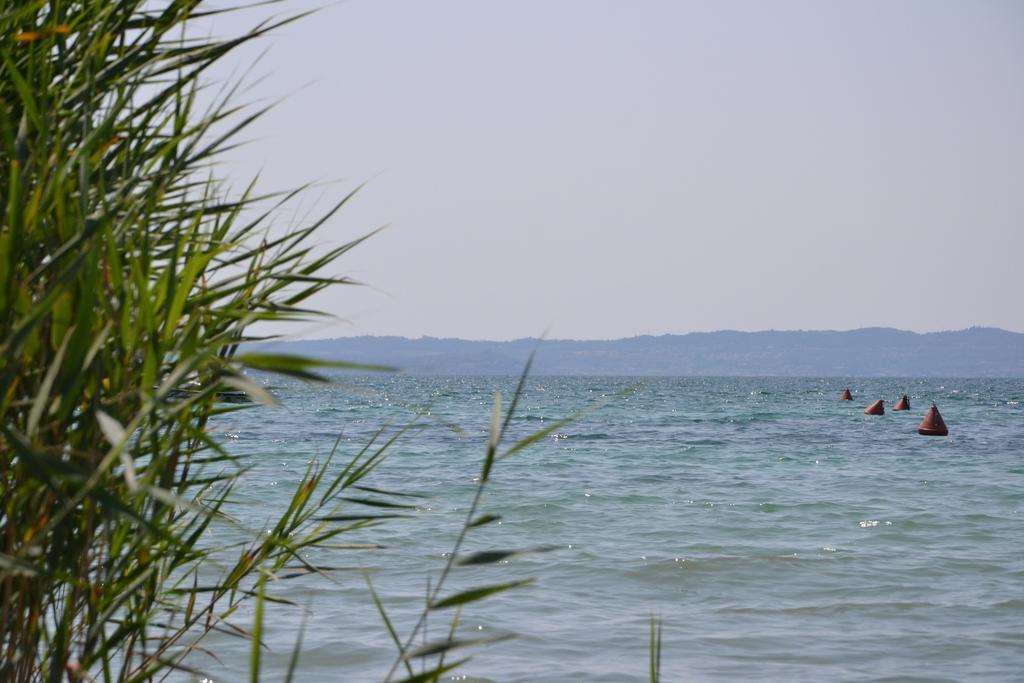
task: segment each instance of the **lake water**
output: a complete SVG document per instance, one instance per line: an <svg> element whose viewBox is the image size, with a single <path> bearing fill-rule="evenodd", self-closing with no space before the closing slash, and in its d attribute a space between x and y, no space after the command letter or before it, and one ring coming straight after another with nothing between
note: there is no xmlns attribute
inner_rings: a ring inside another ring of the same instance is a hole
<svg viewBox="0 0 1024 683"><path fill-rule="evenodd" d="M458 632L467 638L516 633L513 639L474 649L472 660L444 680L543 681L633 681L647 676L649 620L654 613L664 620L662 672L666 681L780 680L1021 681L1024 651L1024 380L954 379L668 378L537 377L531 380L509 429L508 444L603 400L604 405L496 466L481 509L503 519L471 532L468 549L558 546L557 550L452 573L443 595L472 586L535 577L536 583L466 606ZM386 422L399 427L413 418L417 406L431 406L420 427L398 441L366 485L420 495L411 517L338 539L385 544L381 550L317 551L309 559L320 564L347 567L331 582L315 576L282 582L273 591L307 608L308 620L298 681L370 681L384 679L396 651L371 600L360 568L368 569L398 631L407 634L423 604L428 581L436 581L471 501L485 449L493 393L512 394L515 378L396 376L345 379L346 387L275 382L282 409L256 409L219 417L212 427L251 468L230 511L255 529L279 512L311 459L326 455L340 433L343 439L331 471L338 471ZM305 610L272 604L268 613L265 680L278 680L286 667ZM192 659L217 681L245 680L248 643L218 634L204 643L222 660ZM948 438L918 436L915 430L930 402L936 401L951 432ZM911 411L866 417L861 409L879 397L892 404L907 392ZM451 611L430 617L430 639L445 635ZM852 404L837 401L845 385L855 392ZM367 510L350 504L343 512Z"/></svg>

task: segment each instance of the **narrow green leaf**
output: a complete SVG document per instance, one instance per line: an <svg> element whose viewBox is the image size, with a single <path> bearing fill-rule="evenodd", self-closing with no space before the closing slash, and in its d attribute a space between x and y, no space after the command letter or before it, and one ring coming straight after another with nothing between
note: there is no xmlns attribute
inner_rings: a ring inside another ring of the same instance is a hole
<svg viewBox="0 0 1024 683"><path fill-rule="evenodd" d="M492 522L499 521L503 518L499 515L489 514L485 514L472 521L469 525L471 527L476 527L485 525Z"/></svg>
<svg viewBox="0 0 1024 683"><path fill-rule="evenodd" d="M49 403L51 391L75 328L70 328L66 333L53 359L42 384L38 391L28 418L26 434L30 439L35 435L45 407Z"/></svg>
<svg viewBox="0 0 1024 683"><path fill-rule="evenodd" d="M250 679L251 683L259 683L261 667L261 654L262 644L261 640L263 624L263 617L265 598L265 586L266 580L265 576L261 576L258 581L257 594L251 641L250 662Z"/></svg>
<svg viewBox="0 0 1024 683"><path fill-rule="evenodd" d="M28 577L33 577L39 574L39 569L30 563L18 558L0 552L0 568L5 573L13 575L20 575Z"/></svg>
<svg viewBox="0 0 1024 683"><path fill-rule="evenodd" d="M121 423L100 409L95 410L96 419L103 434L111 446L117 446L123 442L127 435L125 430Z"/></svg>
<svg viewBox="0 0 1024 683"><path fill-rule="evenodd" d="M404 656L406 660L422 657L426 657L446 653L453 650L492 644L515 638L511 633L498 636L468 639L449 639L427 643L407 652Z"/></svg>
<svg viewBox="0 0 1024 683"><path fill-rule="evenodd" d="M418 506L412 505L395 503L373 499L366 498L348 497L342 497L340 499L345 501L367 506L375 507L401 509L414 509Z"/></svg>
<svg viewBox="0 0 1024 683"><path fill-rule="evenodd" d="M441 675L455 669L469 661L469 658L465 658L449 664L442 664L422 672L400 680L396 683L432 683L439 680Z"/></svg>
<svg viewBox="0 0 1024 683"><path fill-rule="evenodd" d="M662 624L661 619L653 615L650 619L649 667L649 674L651 683L660 683L661 675Z"/></svg>
<svg viewBox="0 0 1024 683"><path fill-rule="evenodd" d="M275 407L279 406L279 401L268 391L265 388L244 375L231 375L224 378L221 382L225 385L244 392L255 401L266 406Z"/></svg>
<svg viewBox="0 0 1024 683"><path fill-rule="evenodd" d="M294 679L294 675L297 668L301 653L304 636L308 621L308 609L303 615L300 625L295 644L293 648L285 678L285 683L291 683Z"/></svg>
<svg viewBox="0 0 1024 683"><path fill-rule="evenodd" d="M20 96L24 113L35 127L41 127L42 124L32 87L25 79L10 56L6 49L0 52L0 53L11 81Z"/></svg>
<svg viewBox="0 0 1024 683"><path fill-rule="evenodd" d="M558 421L550 426L535 433L519 441L502 454L498 459L502 460L518 452L556 432L565 426L574 422L577 418L575 415Z"/></svg>
<svg viewBox="0 0 1024 683"><path fill-rule="evenodd" d="M340 515L329 515L316 518L320 521L351 521L374 520L393 518L399 518L408 517L408 515L394 514L364 515Z"/></svg>
<svg viewBox="0 0 1024 683"><path fill-rule="evenodd" d="M423 498L423 496L416 494L386 490L363 485L354 485L352 488L367 492L383 495L402 497Z"/></svg>
<svg viewBox="0 0 1024 683"><path fill-rule="evenodd" d="M526 383L533 364L536 353L536 349L531 351L518 382L504 422L502 426L502 432L504 433L513 418L520 399L524 392Z"/></svg>
<svg viewBox="0 0 1024 683"><path fill-rule="evenodd" d="M488 481L490 472L494 463L496 451L501 439L502 432L501 427L501 392L496 392L492 407L489 434L484 463L482 468L481 483Z"/></svg>
<svg viewBox="0 0 1024 683"><path fill-rule="evenodd" d="M326 377L313 372L311 369L331 369L358 370L380 372L393 372L395 368L387 366L336 361L318 360L290 354L246 353L235 356L236 361L252 368L293 376L314 381L328 381Z"/></svg>
<svg viewBox="0 0 1024 683"><path fill-rule="evenodd" d="M488 564L493 564L508 559L525 555L550 552L560 548L560 546L548 545L550 546L539 546L531 548L510 550L498 550L480 551L464 555L457 556L454 564L457 566L462 566Z"/></svg>
<svg viewBox="0 0 1024 683"><path fill-rule="evenodd" d="M501 391L495 393L490 423L488 446L488 450L492 452L496 450L501 437Z"/></svg>
<svg viewBox="0 0 1024 683"><path fill-rule="evenodd" d="M372 599L391 638L398 649L400 658L404 655L403 646L397 632L394 628L385 608L374 588L368 571L364 569L363 574ZM405 667L410 675L414 675L413 670L407 660L403 657L405 661Z"/></svg>
<svg viewBox="0 0 1024 683"><path fill-rule="evenodd" d="M526 579L517 581L471 589L457 593L439 601L435 602L431 605L431 609L443 609L463 604L480 600L494 594L515 588L528 585L532 583L533 579Z"/></svg>

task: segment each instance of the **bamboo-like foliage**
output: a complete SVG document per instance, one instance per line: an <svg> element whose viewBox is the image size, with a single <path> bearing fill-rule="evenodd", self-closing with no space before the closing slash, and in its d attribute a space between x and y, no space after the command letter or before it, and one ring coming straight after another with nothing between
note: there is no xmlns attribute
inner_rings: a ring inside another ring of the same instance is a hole
<svg viewBox="0 0 1024 683"><path fill-rule="evenodd" d="M500 392L495 395L485 452L473 499L468 507L464 520L437 580L431 583L423 609L407 635L402 639L367 576L368 587L383 621L397 648L397 657L383 680L392 681L402 666L408 674L400 683L415 681L436 682L445 674L470 660L467 656L450 663L445 659L451 652L501 641L512 635L477 638L457 638L456 634L463 607L503 592L529 585L533 579L521 579L473 587L442 598L442 593L451 574L460 567L494 565L516 556L554 550L553 546L511 549L493 549L467 553L462 548L472 532L501 519L499 515L480 512L484 493L494 473L495 465L554 433L579 417L582 413L562 419L509 445L505 445L507 431L523 394L533 359L532 354L520 378L507 410L502 416L502 398ZM428 616L433 613L444 614L453 608L457 609L450 621L446 637L416 645L417 638L425 635ZM415 660L421 664L421 671L416 673L412 664Z"/></svg>
<svg viewBox="0 0 1024 683"><path fill-rule="evenodd" d="M358 241L315 252L311 239L338 206L316 221L272 236L267 227L275 204L293 196L256 197L251 189L232 197L210 178L210 164L260 112L238 112L229 93L205 111L198 111L197 93L203 72L230 51L281 24L264 25L231 40L189 40L188 24L201 15L200 0L1 0L0 5L0 500L0 680L144 680L178 665L206 630L223 627L260 579L288 565L309 572L297 550L374 520L355 514L342 523L320 519L337 508L340 495L380 463L380 451L366 449L340 474L326 481L327 463L311 467L273 529L245 546L219 580L203 586L196 569L211 551L201 543L241 470L204 430L210 417L231 408L218 401L219 391L244 391L260 401L273 399L243 372L249 367L317 380L316 363L294 357L238 352L252 323L309 318L303 302L326 286L348 281L323 272Z"/></svg>
<svg viewBox="0 0 1024 683"><path fill-rule="evenodd" d="M374 545L339 543L339 535L404 515L410 506L402 495L362 485L404 430L382 431L341 468L331 468L335 452L310 466L271 528L232 548L213 548L207 539L211 525L232 523L222 509L245 468L205 431L210 418L241 407L220 402L226 392L243 392L262 404L274 398L244 373L249 368L320 381L319 367L361 367L283 355L240 351L254 323L308 319L307 299L326 287L350 281L323 274L364 237L330 250L316 249L312 238L351 194L318 219L274 235L267 228L276 208L296 195L256 196L251 186L237 197L223 190L210 175L212 163L262 111L247 112L232 104L232 91L201 112L196 99L204 71L231 51L292 19L266 24L231 40L190 40L189 24L205 15L200 0L0 0L0 681L143 681L192 667L203 636L215 629L252 639L251 678L260 676L264 609L275 581L330 570L302 558L309 547L359 552ZM449 574L460 566L494 564L516 554L550 549L461 551L468 534L498 518L478 511L495 463L535 443L566 423L558 422L510 446L501 445L525 384L528 365L503 420L498 397L477 491L448 561L430 590L423 614L401 638L371 586L368 590L399 650L386 679L436 680L466 661L445 662L449 652L490 641L456 637L461 608L528 581L505 581L442 596ZM456 609L446 638L420 645L428 613L449 613ZM234 619L247 598L256 606L252 629ZM210 579L209 560L231 554L219 576ZM287 680L302 658L300 633ZM651 678L659 669L652 653Z"/></svg>

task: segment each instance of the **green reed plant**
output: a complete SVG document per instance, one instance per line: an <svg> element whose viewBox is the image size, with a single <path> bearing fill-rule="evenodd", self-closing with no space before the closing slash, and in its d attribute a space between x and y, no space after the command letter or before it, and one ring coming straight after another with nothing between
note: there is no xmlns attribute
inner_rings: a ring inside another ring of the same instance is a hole
<svg viewBox="0 0 1024 683"><path fill-rule="evenodd" d="M246 468L207 432L211 418L250 406L220 402L226 392L244 392L263 405L275 400L246 370L266 371L321 382L324 368L367 367L243 350L253 340L252 324L309 319L309 297L349 279L326 274L365 236L329 250L314 245L318 232L351 194L315 221L276 232L268 229L277 209L299 191L259 196L253 186L233 195L212 176L212 164L263 111L239 108L230 89L205 110L197 105L203 74L225 54L294 19L265 24L232 39L193 39L192 23L221 10L204 10L202 0L0 0L0 681L143 681L195 668L203 637L215 629L252 640L251 676L256 681L261 671L262 625L267 602L287 602L272 591L290 577L332 572L304 558L310 548L360 552L375 545L344 542L344 535L406 515L411 507L407 497L364 483L407 429L383 430L343 465L334 464L339 444L321 461L313 461L268 530L250 533L234 546L216 547L207 539L214 526L242 526L224 512ZM460 551L468 534L498 518L478 511L494 463L545 437L561 422L501 450L502 441L523 388L525 372L503 421L498 398L477 492L465 523L416 623L402 639L369 585L399 652L388 679L401 670L412 680L433 680L462 663L444 661L449 651L482 642L455 638L459 611L465 605L525 583L511 580L443 596L448 576L460 566L495 563L522 550ZM429 613L456 610L443 640L419 645ZM301 633L287 673L290 680L301 657ZM247 600L256 609L253 622L240 609Z"/></svg>
<svg viewBox="0 0 1024 683"><path fill-rule="evenodd" d="M318 380L318 366L349 366L282 355L239 352L253 323L305 319L314 314L303 303L326 287L349 282L324 273L362 238L332 249L314 249L313 237L347 197L318 220L276 234L267 230L275 207L294 195L257 196L251 188L232 196L210 176L211 164L262 111L240 112L227 93L202 112L196 103L202 74L230 51L289 21L266 24L231 40L189 39L191 22L206 16L199 1L4 0L0 5L0 560L0 680L144 680L182 664L206 631L228 628L239 605L275 571L322 571L303 561L300 550L375 521L370 514L329 521L318 520L379 463L383 452L372 446L327 479L329 461L312 465L270 532L252 537L217 581L200 580L199 568L214 552L202 542L212 523L228 519L222 509L243 469L205 430L211 417L238 408L217 402L225 390L241 390L266 403L274 399L245 373L248 368Z"/></svg>
<svg viewBox="0 0 1024 683"><path fill-rule="evenodd" d="M333 451L323 463L312 463L272 527L233 548L215 548L205 539L214 525L234 523L224 510L244 469L206 430L212 417L248 406L227 406L217 400L226 390L242 391L267 404L274 398L244 373L249 368L320 381L320 366L357 367L278 354L240 352L254 323L307 319L306 300L326 287L349 282L323 273L362 238L331 250L314 250L313 237L348 196L317 221L274 235L266 229L275 207L295 196L229 195L209 175L211 164L262 111L241 114L228 93L203 112L196 106L201 75L233 49L285 23L266 24L232 40L188 40L190 23L207 15L199 2L53 2L0 4L0 217L0 637L0 680L146 680L195 665L189 656L212 629L253 639L252 676L260 675L262 614L275 581L330 570L304 560L303 551L313 547L355 550L374 546L341 543L338 536L405 514L405 498L361 484L404 430L383 431L341 469L332 468ZM237 621L241 604L255 596L256 620L251 631ZM209 570L233 553L218 578Z"/></svg>
<svg viewBox="0 0 1024 683"><path fill-rule="evenodd" d="M661 659L662 639L663 623L660 617L652 615L650 622L649 653L649 680L653 683L658 683L661 679Z"/></svg>
<svg viewBox="0 0 1024 683"><path fill-rule="evenodd" d="M437 580L430 584L423 609L405 638L400 637L367 575L368 586L385 625L397 648L397 655L384 680L391 681L402 665L410 676L406 680L437 681L444 674L467 662L468 658L446 663L445 658L451 651L493 643L509 637L455 638L463 607L502 592L528 585L533 579L520 579L474 587L441 597L448 579L458 567L493 565L520 555L555 550L554 546L511 549L492 549L467 553L461 549L472 532L501 519L499 515L481 512L483 496L497 463L556 432L578 418L580 413L558 421L519 440L507 447L503 447L507 431L524 391L532 362L532 355L519 380L507 410L503 417L501 392L496 393L493 404L485 453L473 498L450 552ZM451 612L453 607L456 613L450 621L446 638L416 644L417 638L425 634L429 614ZM420 665L420 671L415 673L412 664L416 660Z"/></svg>
<svg viewBox="0 0 1024 683"><path fill-rule="evenodd" d="M508 430L526 386L533 360L531 353L507 409L502 415L502 394L497 392L494 399L484 456L472 500L437 580L429 582L423 607L406 635L402 637L372 585L370 574L366 573L368 589L398 653L384 680L392 681L396 675L408 674L399 683L435 683L470 660L468 656L452 661L445 661L451 652L494 643L511 638L515 634L481 637L456 637L463 608L497 594L532 584L533 578L521 578L477 586L444 595L448 579L460 568L502 564L513 558L528 554L558 550L552 545L510 549L504 548L464 552L463 548L470 536L483 527L501 519L501 515L481 512L484 494L494 475L497 464L559 431L605 404L607 399L600 400L577 412L506 446ZM655 683L661 679L662 619L652 614L649 624L648 667L649 680ZM442 616L453 612L444 637L431 640L426 639L427 623L430 615ZM632 385L621 393L632 393L637 387Z"/></svg>

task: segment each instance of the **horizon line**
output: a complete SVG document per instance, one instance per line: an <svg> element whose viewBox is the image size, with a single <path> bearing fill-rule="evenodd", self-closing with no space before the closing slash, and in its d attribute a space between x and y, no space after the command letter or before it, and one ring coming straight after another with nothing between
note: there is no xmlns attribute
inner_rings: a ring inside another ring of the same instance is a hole
<svg viewBox="0 0 1024 683"><path fill-rule="evenodd" d="M329 337L293 338L281 337L267 341L284 342L321 342L348 339L382 338L401 339L409 341L435 340L444 341L457 341L489 343L536 342L611 342L632 340L641 338L678 337L727 333L749 335L775 333L833 334L869 331L889 331L920 336L969 332L986 330L1018 335L1023 335L1024 331L1012 330L995 326L973 325L965 328L936 330L921 332L885 326L868 326L841 330L831 329L782 329L740 330L728 328L713 330L696 330L688 332L646 333L620 337L598 338L575 338L518 337L502 339L449 336L438 336L423 334L417 337L395 334L360 334Z"/></svg>

